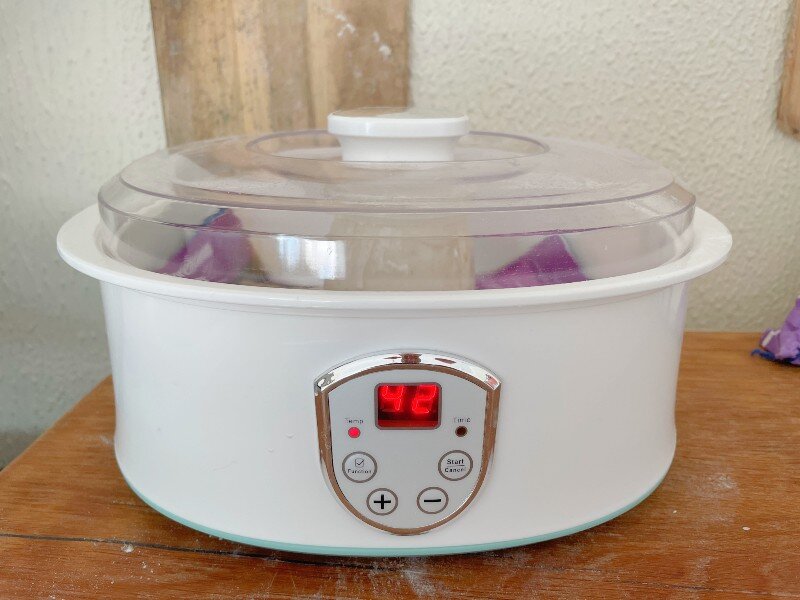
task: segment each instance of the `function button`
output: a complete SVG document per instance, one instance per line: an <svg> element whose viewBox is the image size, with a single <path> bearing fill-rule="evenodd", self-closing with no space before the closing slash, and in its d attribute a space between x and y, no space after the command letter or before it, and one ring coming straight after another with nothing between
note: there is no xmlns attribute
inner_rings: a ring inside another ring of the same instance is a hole
<svg viewBox="0 0 800 600"><path fill-rule="evenodd" d="M446 479L453 481L461 480L469 475L473 467L473 462L471 457L466 452L460 451L452 451L447 453L440 459L438 468L441 475Z"/></svg>
<svg viewBox="0 0 800 600"><path fill-rule="evenodd" d="M355 452L346 456L342 464L342 470L344 475L351 481L358 483L362 483L371 480L375 475L377 471L377 464L372 456L363 452Z"/></svg>
<svg viewBox="0 0 800 600"><path fill-rule="evenodd" d="M373 513L379 515L387 515L391 513L396 509L398 501L395 493L388 489L384 488L380 488L371 492L367 498L367 508Z"/></svg>
<svg viewBox="0 0 800 600"><path fill-rule="evenodd" d="M430 487L421 491L417 498L417 503L420 510L425 513L430 514L436 514L443 511L446 507L448 503L448 497L446 493L443 489L436 487Z"/></svg>

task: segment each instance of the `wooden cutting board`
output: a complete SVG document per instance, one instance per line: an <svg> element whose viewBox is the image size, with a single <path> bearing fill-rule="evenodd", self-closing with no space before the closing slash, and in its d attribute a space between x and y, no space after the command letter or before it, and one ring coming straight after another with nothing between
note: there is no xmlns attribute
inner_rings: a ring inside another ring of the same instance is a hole
<svg viewBox="0 0 800 600"><path fill-rule="evenodd" d="M364 106L404 106L408 104L408 40L409 0L332 0L151 0L163 108L168 142L171 146L189 141L238 134L324 127L328 113L334 110Z"/></svg>
<svg viewBox="0 0 800 600"><path fill-rule="evenodd" d="M795 0L793 15L786 47L782 85L777 114L778 125L784 132L800 138L800 0Z"/></svg>

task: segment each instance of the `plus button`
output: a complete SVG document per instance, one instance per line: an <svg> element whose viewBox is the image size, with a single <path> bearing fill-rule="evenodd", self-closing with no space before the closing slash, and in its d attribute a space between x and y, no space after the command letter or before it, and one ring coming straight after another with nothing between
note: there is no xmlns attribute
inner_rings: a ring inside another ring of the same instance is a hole
<svg viewBox="0 0 800 600"><path fill-rule="evenodd" d="M367 498L367 507L373 514L380 515L387 515L393 512L397 506L397 497L394 492L386 488L379 488L371 492Z"/></svg>
<svg viewBox="0 0 800 600"><path fill-rule="evenodd" d="M383 493L381 493L380 498L376 500L373 500L373 503L379 505L381 511L385 510L386 505L392 503L392 499L387 499Z"/></svg>

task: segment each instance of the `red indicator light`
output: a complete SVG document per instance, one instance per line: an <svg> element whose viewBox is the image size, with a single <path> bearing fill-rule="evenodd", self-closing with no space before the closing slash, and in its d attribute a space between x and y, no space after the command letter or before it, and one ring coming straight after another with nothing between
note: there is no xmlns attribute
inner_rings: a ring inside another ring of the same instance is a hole
<svg viewBox="0 0 800 600"><path fill-rule="evenodd" d="M361 432L359 428L357 427L351 427L348 429L348 433L349 437L353 438L357 438L360 436Z"/></svg>
<svg viewBox="0 0 800 600"><path fill-rule="evenodd" d="M441 389L439 385L434 383L414 383L412 384L380 384L376 387L377 425L381 428L436 428L439 424L439 420Z"/></svg>

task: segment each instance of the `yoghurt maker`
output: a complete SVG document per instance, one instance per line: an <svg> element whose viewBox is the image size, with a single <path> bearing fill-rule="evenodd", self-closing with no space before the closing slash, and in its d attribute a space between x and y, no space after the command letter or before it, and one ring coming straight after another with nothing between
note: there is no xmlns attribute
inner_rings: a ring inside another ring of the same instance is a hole
<svg viewBox="0 0 800 600"><path fill-rule="evenodd" d="M672 462L676 442L674 403L688 282L724 262L732 237L665 168L633 153L582 141L471 130L465 116L391 108L371 108L330 114L327 129L200 141L152 154L131 164L100 189L99 201L64 224L57 242L64 261L101 282L116 397L115 452L128 485L150 506L182 524L224 538L270 548L310 553L391 556L469 552L527 544L589 528L631 509L658 486Z"/></svg>

